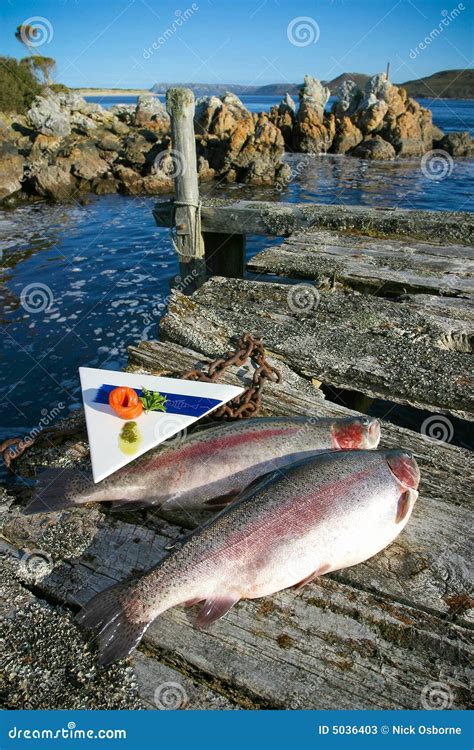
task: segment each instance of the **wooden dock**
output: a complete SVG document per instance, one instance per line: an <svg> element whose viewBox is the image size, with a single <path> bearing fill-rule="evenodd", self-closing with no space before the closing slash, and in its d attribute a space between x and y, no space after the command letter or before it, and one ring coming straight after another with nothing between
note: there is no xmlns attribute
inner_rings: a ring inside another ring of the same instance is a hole
<svg viewBox="0 0 474 750"><path fill-rule="evenodd" d="M261 415L342 416L355 413L331 399L342 389L353 392L359 408L377 398L431 412L421 433L383 420L381 448L401 447L414 453L421 470L420 495L408 526L394 543L366 563L321 577L298 592L288 590L260 600L241 602L207 631L196 630L182 606L167 611L154 622L130 662L133 673L121 665L102 670L94 666L94 646L87 650L83 635L72 622L72 614L96 592L161 560L171 542L203 520L197 513L148 511L115 513L104 507L88 507L26 518L20 513L31 489L6 491L2 508L4 563L10 577L2 605L12 623L25 620L18 639L16 625L8 629L7 642L13 655L7 679L7 706L16 707L28 698L32 707L163 707L163 686L178 695L177 708L251 709L414 709L435 706L440 694L445 708L468 708L473 645L474 601L470 584L473 453L454 444L454 417L468 422L473 420L472 384L473 284L472 215L325 206L294 205L203 200L200 220L205 253L197 267L212 276L203 286L193 283L173 291L156 341L143 341L129 348L129 370L169 376L231 349L232 338L248 330L264 337L270 361L282 371L282 383L266 385ZM17 469L27 478L41 465L88 465L82 415L69 422L78 434L57 445L39 443L17 461ZM247 262L248 278L238 278L247 233L282 236L282 245L265 249ZM60 662L57 690L32 695L25 681L49 670ZM36 646L38 621L44 633L67 632L67 654L54 661L59 644ZM252 367L233 368L224 375L224 383L248 384ZM173 223L176 212L170 202L160 202L154 215L165 226ZM28 569L28 555L45 559L43 568ZM181 257L183 274L192 255L192 246ZM232 278L211 275L227 264Z"/></svg>

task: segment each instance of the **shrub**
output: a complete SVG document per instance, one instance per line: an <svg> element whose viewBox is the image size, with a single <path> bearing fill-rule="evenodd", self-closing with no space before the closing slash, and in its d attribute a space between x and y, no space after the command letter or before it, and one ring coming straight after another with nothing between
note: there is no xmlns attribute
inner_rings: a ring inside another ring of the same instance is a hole
<svg viewBox="0 0 474 750"><path fill-rule="evenodd" d="M51 83L53 84L49 84L48 88L55 93L68 93L70 89L65 85L61 83Z"/></svg>
<svg viewBox="0 0 474 750"><path fill-rule="evenodd" d="M4 56L0 56L0 111L7 112L17 112L24 113L30 107L34 97L41 93L42 88L33 73L30 66L27 61L29 59L19 61L13 58Z"/></svg>

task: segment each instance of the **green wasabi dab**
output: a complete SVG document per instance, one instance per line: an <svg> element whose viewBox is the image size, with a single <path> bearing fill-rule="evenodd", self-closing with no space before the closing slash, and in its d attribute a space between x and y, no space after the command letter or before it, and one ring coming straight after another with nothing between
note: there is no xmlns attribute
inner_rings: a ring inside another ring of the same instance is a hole
<svg viewBox="0 0 474 750"><path fill-rule="evenodd" d="M135 421L131 421L124 424L119 436L119 446L122 452L128 455L134 455L138 450L142 442L142 437Z"/></svg>

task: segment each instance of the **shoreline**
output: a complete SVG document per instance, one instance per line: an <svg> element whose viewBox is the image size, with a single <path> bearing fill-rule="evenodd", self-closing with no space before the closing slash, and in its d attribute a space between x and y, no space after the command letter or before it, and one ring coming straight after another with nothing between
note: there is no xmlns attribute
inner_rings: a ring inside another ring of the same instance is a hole
<svg viewBox="0 0 474 750"><path fill-rule="evenodd" d="M121 89L105 88L101 89L91 88L71 88L70 91L83 96L99 96L108 97L124 95L131 96L145 95L158 96L153 92L146 89Z"/></svg>
<svg viewBox="0 0 474 750"><path fill-rule="evenodd" d="M148 89L94 88L70 88L69 90L82 96L93 96L110 97L123 95L126 96L132 96L147 95L155 97L163 96L165 92L154 92ZM470 102L473 101L474 97L464 98L460 98L448 96L439 97L433 96L425 96L416 94L411 96L416 99L447 101L453 100ZM266 94L261 96L272 98L279 95ZM399 86L401 84L395 84Z"/></svg>

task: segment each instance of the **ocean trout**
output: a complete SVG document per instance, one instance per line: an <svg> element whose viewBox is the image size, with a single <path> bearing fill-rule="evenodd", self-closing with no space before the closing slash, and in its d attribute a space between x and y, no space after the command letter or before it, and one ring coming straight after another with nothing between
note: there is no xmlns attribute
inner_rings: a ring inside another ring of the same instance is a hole
<svg viewBox="0 0 474 750"><path fill-rule="evenodd" d="M357 564L373 556L396 538L408 521L418 494L419 472L416 462L410 455L401 451L374 452L366 451L344 451L323 454L267 476L252 490L243 493L240 499L196 532L178 549L170 554L155 568L129 581L118 584L91 598L77 618L86 628L99 628L100 662L106 664L125 656L136 646L152 621L162 612L181 603L191 605L204 601L196 622L198 627L205 627L221 617L239 600L259 598L295 585L300 586L325 573Z"/></svg>
<svg viewBox="0 0 474 750"><path fill-rule="evenodd" d="M306 417L284 418L258 418L214 426L188 436L177 444L163 447L149 452L103 481L95 485L89 472L67 469L51 468L40 474L33 498L25 510L26 514L53 511L89 502L111 501L115 507L133 509L153 505L165 508L221 509L257 478L270 471L291 464L296 460L328 450L377 448L380 437L380 424L376 419L364 416L338 419Z"/></svg>

